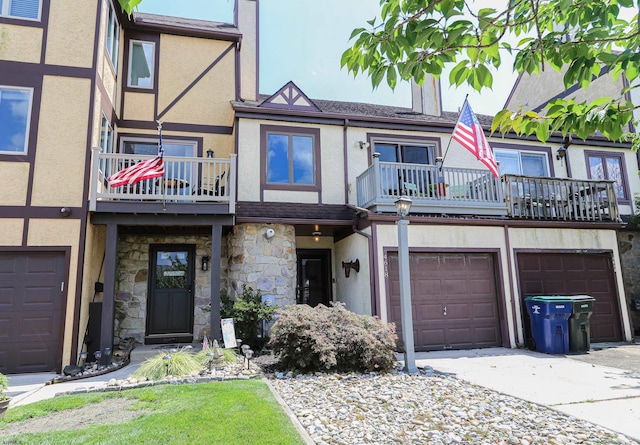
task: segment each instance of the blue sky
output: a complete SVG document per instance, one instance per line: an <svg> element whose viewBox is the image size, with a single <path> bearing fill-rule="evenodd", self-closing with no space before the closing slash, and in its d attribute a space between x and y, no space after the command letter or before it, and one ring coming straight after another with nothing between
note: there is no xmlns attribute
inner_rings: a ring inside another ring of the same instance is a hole
<svg viewBox="0 0 640 445"><path fill-rule="evenodd" d="M354 28L366 26L366 21L376 17L379 7L379 0L260 0L261 61L260 78L260 93L273 94L289 80L293 80L310 98L374 103L411 107L409 84L403 83L392 92L385 84L373 90L367 75L359 75L356 79L340 67L340 57L349 44L349 36ZM475 113L492 114L502 109L515 78L511 71L510 63L506 60L504 69L494 79L495 90L484 90L481 95L464 86L457 89L448 88L448 75L442 77L443 106L446 111L456 111L461 107L467 92ZM233 0L143 0L138 11L191 18L229 22L233 21Z"/></svg>

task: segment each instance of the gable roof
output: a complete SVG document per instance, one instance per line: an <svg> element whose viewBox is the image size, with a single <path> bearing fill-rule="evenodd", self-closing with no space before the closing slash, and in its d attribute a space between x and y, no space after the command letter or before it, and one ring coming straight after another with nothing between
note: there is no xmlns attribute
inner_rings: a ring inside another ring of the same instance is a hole
<svg viewBox="0 0 640 445"><path fill-rule="evenodd" d="M259 106L269 108L276 108L292 110L311 111L321 112L311 99L309 99L291 80L271 96L264 100L262 102Z"/></svg>

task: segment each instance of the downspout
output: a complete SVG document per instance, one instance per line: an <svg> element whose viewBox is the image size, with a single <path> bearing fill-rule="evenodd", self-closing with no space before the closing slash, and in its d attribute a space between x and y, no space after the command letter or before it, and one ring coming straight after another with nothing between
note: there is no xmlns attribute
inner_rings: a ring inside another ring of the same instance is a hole
<svg viewBox="0 0 640 445"><path fill-rule="evenodd" d="M347 142L347 135L349 123L349 119L345 119L343 129L343 159L344 167L345 199L345 203L349 203L349 190L348 165Z"/></svg>
<svg viewBox="0 0 640 445"><path fill-rule="evenodd" d="M505 244L506 251L508 264L508 272L510 292L511 296L511 303L512 315L514 326L515 341L517 346L522 346L524 343L524 338L522 343L518 343L519 330L518 329L518 319L515 302L516 297L514 284L513 277L513 271L515 271L511 252L509 232L509 228L508 224L504 224Z"/></svg>

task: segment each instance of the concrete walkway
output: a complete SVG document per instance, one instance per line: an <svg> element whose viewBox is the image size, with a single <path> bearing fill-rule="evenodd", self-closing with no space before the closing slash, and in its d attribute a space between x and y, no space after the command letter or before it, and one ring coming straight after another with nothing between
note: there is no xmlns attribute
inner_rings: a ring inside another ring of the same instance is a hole
<svg viewBox="0 0 640 445"><path fill-rule="evenodd" d="M532 402L537 403L621 433L640 442L640 345L630 344L594 345L588 354L572 356L552 355L529 351L495 348L461 351L441 351L415 354L418 367L430 366L436 371L454 374L460 379Z"/></svg>

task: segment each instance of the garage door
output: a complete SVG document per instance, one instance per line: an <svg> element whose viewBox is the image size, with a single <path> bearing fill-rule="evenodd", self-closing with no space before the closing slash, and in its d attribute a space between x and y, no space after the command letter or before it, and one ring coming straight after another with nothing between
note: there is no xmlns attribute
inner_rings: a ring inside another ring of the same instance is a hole
<svg viewBox="0 0 640 445"><path fill-rule="evenodd" d="M620 314L610 254L537 253L521 253L517 255L518 262L520 286L522 298L533 295L588 295L595 298L594 311L590 320L592 342L622 341L622 335ZM527 335L530 331L525 323Z"/></svg>
<svg viewBox="0 0 640 445"><path fill-rule="evenodd" d="M417 351L492 347L501 345L499 309L495 283L494 255L482 253L416 253L410 253L411 289L415 347ZM396 323L399 339L402 338L400 307L399 274L397 253L388 253L388 291L390 302L390 319Z"/></svg>
<svg viewBox="0 0 640 445"><path fill-rule="evenodd" d="M44 372L60 370L61 360L63 316L64 308L61 287L64 277L64 254L53 252L26 253L0 252L0 373Z"/></svg>

